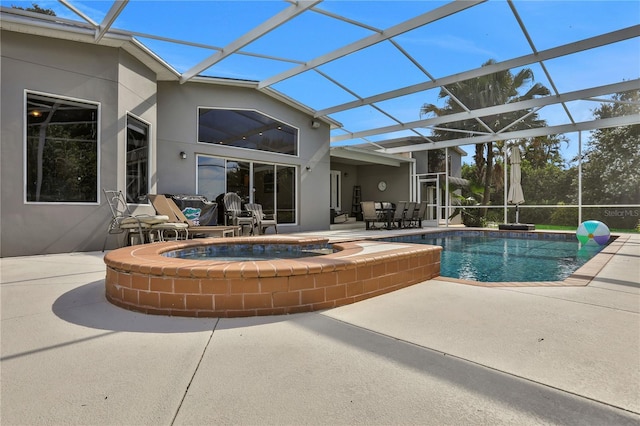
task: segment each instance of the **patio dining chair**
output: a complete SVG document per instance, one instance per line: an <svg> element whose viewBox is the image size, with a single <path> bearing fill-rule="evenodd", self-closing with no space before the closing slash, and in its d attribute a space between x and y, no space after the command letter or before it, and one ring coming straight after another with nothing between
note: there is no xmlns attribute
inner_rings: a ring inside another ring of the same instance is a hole
<svg viewBox="0 0 640 426"><path fill-rule="evenodd" d="M107 240L109 235L125 233L125 241L127 245L133 245L133 239L137 237L141 245L151 241L150 233L154 226L157 227L168 222L169 217L164 215L149 215L145 214L139 215L133 215L129 208L124 195L121 190L103 190L112 215L105 238L102 251L105 251Z"/></svg>
<svg viewBox="0 0 640 426"><path fill-rule="evenodd" d="M376 227L376 223L385 221L380 216L379 211L376 207L377 202L371 201L363 201L359 204L361 204L363 219L365 222L365 227L367 230L372 229L379 229Z"/></svg>
<svg viewBox="0 0 640 426"><path fill-rule="evenodd" d="M423 201L419 203L419 207L417 204L413 212L412 216L410 220L410 226L415 227L422 228L422 221L424 218L427 207L427 202Z"/></svg>
<svg viewBox="0 0 640 426"><path fill-rule="evenodd" d="M276 235L278 233L277 228L277 220L275 215L266 215L263 211L262 204L248 203L244 205L246 209L251 212L256 222L256 226L258 230L259 234L265 234L267 229L273 225Z"/></svg>
<svg viewBox="0 0 640 426"><path fill-rule="evenodd" d="M400 201L396 203L396 205L394 213L393 222L397 228L402 228L404 224L403 223L405 215L405 208L407 204L408 203L404 201Z"/></svg>
<svg viewBox="0 0 640 426"><path fill-rule="evenodd" d="M413 224L413 219L417 204L416 202L408 202L406 207L405 216L403 220L403 227L411 227Z"/></svg>

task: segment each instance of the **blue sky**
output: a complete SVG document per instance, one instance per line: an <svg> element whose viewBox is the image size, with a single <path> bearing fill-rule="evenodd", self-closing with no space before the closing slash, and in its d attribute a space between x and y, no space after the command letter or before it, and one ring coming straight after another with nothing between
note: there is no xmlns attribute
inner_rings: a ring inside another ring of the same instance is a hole
<svg viewBox="0 0 640 426"><path fill-rule="evenodd" d="M500 61L531 53L531 49L505 0L495 0L480 5L399 36L394 40L420 63L431 77L437 78L476 68L489 59ZM288 3L279 1L171 1L131 0L112 27L219 47L223 47L287 7ZM336 86L317 72L308 72L276 84L274 88L317 110L354 100L354 94L363 97L426 81L429 77L409 61L398 49L386 42L321 66L322 73L346 86L351 93ZM627 27L640 24L640 1L557 1L540 0L513 2L538 51ZM320 14L308 12L247 46L242 50L300 62L305 62L372 34L370 30L342 22ZM560 93L640 77L640 40L636 39L544 62ZM385 29L446 3L431 1L354 1L328 0L318 6L324 10L351 18L378 29ZM245 56L231 56L205 71L203 75L254 80L260 80L294 67L298 63ZM213 50L142 38L142 42L181 73L212 54ZM433 90L382 102L378 105L402 121L418 120L420 107L424 103L443 104L437 97L439 90ZM349 132L395 124L393 120L370 107L363 107L331 116L344 124ZM96 22L101 21L111 6L111 1L69 1ZM589 120L597 102L579 101L567 105L576 121ZM539 113L550 125L566 123L566 115L560 106L543 108ZM80 19L58 2L36 1L41 7L54 9L59 17ZM565 158L573 157L577 150L577 134L567 134L572 144L563 147ZM539 64L531 64L537 82L552 87ZM0 0L1 5L29 7L33 1ZM369 138L373 141L404 135L388 134ZM471 153L474 147L462 147ZM583 133L583 144L589 136Z"/></svg>

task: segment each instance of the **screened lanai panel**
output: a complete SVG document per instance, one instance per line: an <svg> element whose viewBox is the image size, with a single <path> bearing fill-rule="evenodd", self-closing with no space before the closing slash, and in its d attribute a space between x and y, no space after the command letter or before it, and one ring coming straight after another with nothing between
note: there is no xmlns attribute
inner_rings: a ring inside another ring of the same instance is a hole
<svg viewBox="0 0 640 426"><path fill-rule="evenodd" d="M423 126L412 119L413 105L370 98L398 88L409 95L413 84L432 84L434 88L471 77L490 58L502 63L529 56L528 60L508 67L514 73L519 66L532 68L537 81L552 89L553 95L638 77L640 48L639 3L631 1L539 2L511 1L360 1L356 2L324 1L305 4L285 1L243 2L186 2L172 1L126 2L113 22L103 23L115 3L70 1L46 4L57 14L46 25L56 25L57 20L70 19L99 36L120 38L131 35L148 44L152 51L184 75L180 78L183 83L197 74L252 81L259 89L272 88L312 109L330 111L316 116L333 120L336 125L331 137L384 126L395 118L408 130L415 126L413 134L422 132ZM261 27L285 10L307 7L312 4L310 8L261 31ZM553 108L545 107L538 113L551 122L573 123L563 108L561 116L545 114ZM603 37L597 43L610 45L573 52L569 50L593 38ZM227 57L211 66L195 67L224 49ZM30 7L32 2L0 0L3 7ZM546 76L540 61L544 52L555 49L557 55L542 60L550 75ZM348 100L357 102L346 107L350 112L332 110ZM359 143L365 140L356 134L355 140L333 139L337 143ZM361 107L373 101L383 112ZM608 34L613 31L626 32L622 40ZM570 114L588 117L588 109ZM226 49L235 43L243 48ZM81 14L72 11L68 4L73 5Z"/></svg>

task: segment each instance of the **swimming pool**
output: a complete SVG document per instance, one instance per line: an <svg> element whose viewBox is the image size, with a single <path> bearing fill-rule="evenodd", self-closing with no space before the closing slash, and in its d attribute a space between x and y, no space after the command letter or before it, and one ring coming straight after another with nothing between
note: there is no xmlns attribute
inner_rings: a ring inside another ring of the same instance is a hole
<svg viewBox="0 0 640 426"><path fill-rule="evenodd" d="M550 237L550 233L541 238L520 238L464 232L433 235L425 234L390 239L420 244L438 245L444 247L441 256L441 276L484 282L504 282L563 281L601 250L603 246L589 244L581 247L573 235L569 234Z"/></svg>

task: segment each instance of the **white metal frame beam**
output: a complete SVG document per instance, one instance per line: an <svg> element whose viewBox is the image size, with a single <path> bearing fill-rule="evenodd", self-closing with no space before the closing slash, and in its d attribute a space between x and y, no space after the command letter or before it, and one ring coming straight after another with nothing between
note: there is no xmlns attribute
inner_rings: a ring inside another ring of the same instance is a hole
<svg viewBox="0 0 640 426"><path fill-rule="evenodd" d="M625 116L594 120L554 126L548 126L511 132L497 133L479 136L455 139L446 141L412 145L410 146L390 148L384 150L384 152L393 154L438 149L449 147L454 147L464 145L479 144L507 140L511 140L575 132L640 124L640 115Z"/></svg>
<svg viewBox="0 0 640 426"><path fill-rule="evenodd" d="M99 43L104 36L110 28L129 1L130 0L116 0L96 30L95 37L95 43Z"/></svg>
<svg viewBox="0 0 640 426"><path fill-rule="evenodd" d="M288 7L268 20L257 26L244 35L235 40L218 52L205 59L190 69L183 73L180 79L180 83L185 83L193 77L229 56L237 52L244 47L275 29L299 15L322 1L323 0L317 0L313 1L300 1Z"/></svg>
<svg viewBox="0 0 640 426"><path fill-rule="evenodd" d="M85 14L70 3L66 0L58 0L59 2L69 9L88 23L97 28L99 27L99 24L97 23Z"/></svg>
<svg viewBox="0 0 640 426"><path fill-rule="evenodd" d="M316 112L316 117L327 115L407 95L436 88L498 72L528 65L545 60L548 60L599 47L640 36L640 24L630 27L553 48L536 53L522 56L494 64L447 76L434 81L420 83L391 91L386 92L321 110Z"/></svg>
<svg viewBox="0 0 640 426"><path fill-rule="evenodd" d="M447 4L436 9L403 22L384 31L376 33L352 43L334 51L311 60L304 64L269 78L265 79L259 83L258 88L261 89L272 85L289 78L320 66L327 63L361 50L425 25L484 2L488 0L469 0L465 1L455 1Z"/></svg>
<svg viewBox="0 0 640 426"><path fill-rule="evenodd" d="M473 110L468 112L462 112L419 120L396 125L386 126L332 137L330 142L336 142L407 130L418 127L428 127L487 116L527 110L560 103L591 98L597 96L640 89L640 79L635 79L612 84L575 91L555 96L549 96ZM451 131L455 129L445 129Z"/></svg>

